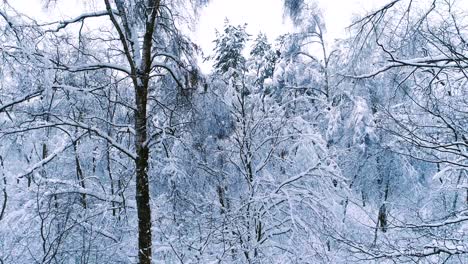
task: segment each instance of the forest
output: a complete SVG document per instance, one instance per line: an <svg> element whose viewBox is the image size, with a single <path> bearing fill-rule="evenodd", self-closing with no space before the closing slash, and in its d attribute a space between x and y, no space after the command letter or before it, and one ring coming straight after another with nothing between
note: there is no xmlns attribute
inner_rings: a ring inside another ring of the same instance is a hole
<svg viewBox="0 0 468 264"><path fill-rule="evenodd" d="M282 0L284 16L295 28L274 40L264 34L250 35L248 25L226 22L215 35L213 52L205 55L189 32L196 25L202 8L214 0L83 0L83 13L70 19L49 15L46 20L24 15L12 5L15 0L1 0L0 5L0 264L208 263L468 263L468 9L465 0L390 0L378 9L355 16L347 28L348 35L328 44L325 15L314 0ZM65 0L41 0L44 9L50 10ZM212 64L210 72L200 70L203 60Z"/></svg>

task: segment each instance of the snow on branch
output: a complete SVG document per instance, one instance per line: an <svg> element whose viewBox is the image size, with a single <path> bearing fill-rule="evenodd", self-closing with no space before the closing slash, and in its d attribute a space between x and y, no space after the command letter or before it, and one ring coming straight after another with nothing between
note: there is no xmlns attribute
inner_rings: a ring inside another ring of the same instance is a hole
<svg viewBox="0 0 468 264"><path fill-rule="evenodd" d="M109 14L108 10L101 10L103 11L98 11L94 12L84 13L72 19L59 21L60 22L56 22L45 24L44 25L44 26L54 24L58 24L56 28L54 29L47 30L46 32L57 32L65 28L69 25L75 23L83 21L87 18L89 18L105 16L109 15ZM116 10L112 10L115 15L118 15L118 11Z"/></svg>
<svg viewBox="0 0 468 264"><path fill-rule="evenodd" d="M63 121L61 124L56 124L59 125L65 125L82 128L83 129L94 132L96 135L104 139L114 147L132 159L135 160L137 157L135 153L119 143L105 132L94 126L91 126L87 124L76 121L72 122Z"/></svg>
<svg viewBox="0 0 468 264"><path fill-rule="evenodd" d="M43 159L36 163L31 166L22 173L21 173L15 177L18 179L20 179L29 175L38 169L42 167L50 162L61 153L63 152L70 147L73 146L74 143L81 138L84 134L83 134L65 144L65 142L62 142L61 146L56 149L49 155Z"/></svg>
<svg viewBox="0 0 468 264"><path fill-rule="evenodd" d="M131 70L123 66L121 66L116 64L108 63L102 63L86 64L70 66L64 65L60 65L59 63L55 62L58 66L55 67L55 69L63 70L71 72L76 72L87 71L103 69L110 69L120 71L125 73L129 75L131 75Z"/></svg>
<svg viewBox="0 0 468 264"><path fill-rule="evenodd" d="M6 109L10 107L28 100L38 96L42 94L43 90L39 90L17 99L10 102L5 103L2 105L0 105L0 112L2 112Z"/></svg>
<svg viewBox="0 0 468 264"><path fill-rule="evenodd" d="M464 58L458 58L456 59L441 55L442 56L428 57L409 59L406 60L393 58L389 60L390 64L384 66L372 72L359 75L342 75L345 77L356 79L365 79L372 78L389 70L393 68L400 67L432 68L446 69L449 68L459 68L463 69L468 68L468 64Z"/></svg>
<svg viewBox="0 0 468 264"><path fill-rule="evenodd" d="M457 213L456 215L444 220L425 224L408 224L400 228L409 228L413 229L426 228L436 228L456 224L463 222L468 221L468 210L464 210L462 211Z"/></svg>

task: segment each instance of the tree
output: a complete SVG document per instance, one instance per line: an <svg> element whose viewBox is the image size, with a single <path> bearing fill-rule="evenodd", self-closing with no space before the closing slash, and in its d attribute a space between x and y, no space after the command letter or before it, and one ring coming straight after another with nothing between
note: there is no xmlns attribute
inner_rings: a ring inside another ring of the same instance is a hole
<svg viewBox="0 0 468 264"><path fill-rule="evenodd" d="M185 28L196 24L197 9L207 1L104 0L83 6L77 16L54 21L56 1L44 1L50 16L42 21L22 15L5 0L0 6L0 263L213 263L405 263L465 263L468 256L466 226L468 218L467 162L466 27L463 16L467 13L458 2L443 0L394 0L372 12L356 18L349 29L351 37L327 43L324 15L313 0L284 0L285 13L293 22L295 29L272 42L262 33L252 38L246 25L232 25L227 21L214 40L215 48L209 57L214 67L207 75L201 74L197 64L198 46L185 35Z"/></svg>
<svg viewBox="0 0 468 264"><path fill-rule="evenodd" d="M465 67L463 66L465 49L464 40L466 32L462 30L460 16L463 12L456 3L444 1L430 1L426 3L417 3L413 1L393 1L353 23L356 34L350 45L351 60L349 65L354 67L346 75L355 80L358 86L376 89L371 94L376 99L372 105L375 121L374 126L386 139L380 143L388 151L401 160L400 162L415 183L411 185L405 184L406 189L411 186L424 189L410 194L421 202L407 204L399 201L394 207L395 212L390 220L387 213L387 227L393 228L391 236L387 237L388 242L382 241L377 248L366 246L362 243L351 243L357 251L368 256L368 260L385 259L397 259L401 261L445 261L462 262L466 257L466 248L460 246L467 234L457 228L466 221L466 202L461 202L459 195L466 192L462 183L466 175L466 141L462 135L466 133L466 118L463 109L466 102L464 93ZM398 207L407 205L411 208L419 208L424 204L432 204L412 213ZM372 61L374 69L353 66ZM396 243L397 239L408 242L405 244ZM409 239L419 235L419 239Z"/></svg>
<svg viewBox="0 0 468 264"><path fill-rule="evenodd" d="M86 180L83 164L84 155L93 154L91 170L93 174L103 170L95 155L107 157L107 170L112 197L120 196L125 200L103 198L113 205L125 203L126 186L121 186L129 177L118 177L118 191L115 186L115 171L111 168L117 154L124 170L134 171L136 205L138 228L138 254L140 263L150 263L152 258L152 236L149 174L150 146L159 140L159 135L168 129L164 123L162 128L153 126L150 121L159 113L148 113L148 109L156 107L158 98L152 99L163 84L174 86L182 90L195 88L197 76L193 57L195 49L191 42L182 35L175 22L179 16L174 13L180 6L180 2L156 1L113 1L105 0L102 6L103 10L84 13L72 19L55 22L39 23L15 13L6 2L2 4L6 12L2 12L5 29L5 37L17 42L17 46L11 45L2 50L3 55L17 61L21 60L34 71L46 71L35 76L46 76L30 86L35 89L28 93L24 88L27 84L18 85L18 90L27 95L2 104L1 110L7 114L18 105L40 96L45 105L38 118L33 117L37 110L22 115L33 118L28 123L18 116L10 117L12 125L8 128L2 128L2 134L6 136L44 129L52 144L43 143L42 158L17 178L29 177L38 170L44 171L40 179L49 183L44 188L50 188L53 183L65 184L62 180L53 179L42 166L49 166L63 152L72 147L75 153L75 167L78 185L67 191L54 191L54 199L63 194L79 193L84 209L93 209L93 205L89 204L88 197L100 197L85 184ZM80 145L91 146L82 138L86 135L103 140L107 147L96 146L92 153L80 153ZM60 137L62 133L69 135L72 142L57 146L52 135ZM103 112L94 112L86 106L86 102L104 106ZM90 18L99 21L100 26L87 28L83 27ZM35 80L18 72L18 78L26 81ZM130 92L120 90L124 86L133 87L133 100ZM54 246L58 251L61 243L59 239ZM101 52L106 46L111 49L108 53ZM105 107L113 108L115 112L105 111ZM135 164L130 167L126 164L129 160ZM71 102L70 106L63 105L63 101ZM75 97L73 93L81 94L83 98ZM56 149L51 151L51 145L56 145ZM201 4L193 1L193 6ZM4 80L8 80L8 75L4 75ZM10 13L17 16L11 18ZM163 81L169 78L173 81ZM61 205L57 199L56 205ZM113 215L116 209L112 207Z"/></svg>

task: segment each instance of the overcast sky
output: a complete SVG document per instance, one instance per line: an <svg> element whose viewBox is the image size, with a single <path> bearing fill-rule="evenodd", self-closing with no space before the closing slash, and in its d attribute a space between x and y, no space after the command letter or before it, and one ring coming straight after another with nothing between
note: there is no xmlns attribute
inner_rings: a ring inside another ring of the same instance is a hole
<svg viewBox="0 0 468 264"><path fill-rule="evenodd" d="M222 30L224 21L227 17L232 24L239 24L248 23L248 32L254 37L260 32L265 33L271 41L280 35L291 31L292 27L288 21L284 19L283 12L283 0L211 0L209 5L201 10L199 22L196 31L192 33L197 43L201 46L206 56L211 54L214 46L213 41L215 37L215 29ZM356 14L363 14L385 4L391 0L316 0L324 16L327 30L326 35L326 40L330 46L334 39L345 36L345 28L350 24L352 16ZM87 9L96 9L93 3L101 4L102 1L65 0L55 8L59 9L53 14L60 14L59 18L53 20L70 18L78 15L83 7L83 3L87 3ZM32 16L47 19L47 15L41 5L41 0L10 0L10 2L20 11ZM206 63L202 67L205 71L211 67Z"/></svg>
<svg viewBox="0 0 468 264"><path fill-rule="evenodd" d="M248 32L254 36L260 32L266 33L270 40L274 40L278 36L291 30L291 26L283 17L283 0L212 0L211 4L202 10L198 27L197 36L198 42L206 52L212 51L213 46L212 41L215 36L215 29L221 29L224 23L224 19L228 18L231 23L236 24L248 23ZM381 6L390 0L317 0L318 4L324 15L327 31L326 38L330 45L334 38L341 38L345 33L345 29L350 23L353 14L361 14Z"/></svg>
<svg viewBox="0 0 468 264"><path fill-rule="evenodd" d="M283 17L283 0L211 0L211 3L201 11L200 18L197 31L195 35L199 43L206 52L210 51L213 47L212 42L215 36L215 29L222 29L226 17L234 24L248 23L248 30L250 34L255 35L260 31L266 34L272 40L278 36L292 30L289 24ZM327 38L330 42L335 38L343 36L345 27L350 23L353 14L362 14L382 5L390 0L317 0L319 6L323 12L327 29ZM40 0L9 0L18 10L32 16L44 16L40 2ZM66 5L59 5L58 8L64 18L76 16L79 11L81 0L66 0ZM86 1L91 4L94 1Z"/></svg>
<svg viewBox="0 0 468 264"><path fill-rule="evenodd" d="M271 42L280 35L292 31L291 23L283 17L283 0L212 0L210 4L202 10L196 33L195 32L196 41L202 48L206 56L210 55L214 47L215 29L222 30L225 18L226 18L233 24L239 24L248 23L247 29L253 38L260 32L265 33ZM346 33L345 28L349 25L354 14L363 14L374 9L382 6L390 0L316 0L324 16L326 27L326 33L325 37L328 45L332 45L334 39L344 37ZM201 64L202 71L209 71L212 65L208 62Z"/></svg>

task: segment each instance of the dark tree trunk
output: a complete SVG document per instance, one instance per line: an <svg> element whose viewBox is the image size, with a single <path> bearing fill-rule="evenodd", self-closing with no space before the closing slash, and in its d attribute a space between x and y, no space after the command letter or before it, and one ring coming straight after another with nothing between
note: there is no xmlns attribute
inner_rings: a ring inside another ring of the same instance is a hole
<svg viewBox="0 0 468 264"><path fill-rule="evenodd" d="M135 89L135 98L136 108L134 113L135 123L135 142L136 156L135 160L136 178L136 200L138 220L138 242L139 250L138 255L140 264L151 264L152 260L152 243L150 195L148 175L148 162L149 158L147 122L147 105L149 81L149 76L151 71L153 36L156 24L156 19L160 6L160 0L151 0L145 1L146 10L144 19L145 23L143 40L141 51L133 46L134 36L135 32L131 29L137 25L130 24L124 0L115 0L116 7L119 12L120 21L114 16L109 0L105 0L106 8L109 12L109 16L117 31L123 47L125 55L130 65L132 81ZM136 58L141 56L141 61Z"/></svg>
<svg viewBox="0 0 468 264"><path fill-rule="evenodd" d="M150 264L152 255L151 250L152 245L151 224L151 214L149 188L148 173L148 165L149 151L146 143L147 137L147 115L146 111L147 101L147 87L140 86L136 88L136 97L137 109L135 112L135 130L136 134L135 143L136 152L137 156L135 161L136 169L136 200L138 216L138 230L139 252L139 258L140 264Z"/></svg>
<svg viewBox="0 0 468 264"><path fill-rule="evenodd" d="M0 211L0 221L2 220L4 215L7 204L8 196L7 189L7 183L6 176L4 172L5 171L4 167L3 158L4 157L0 156L0 167L2 171L2 174L0 174L0 177L3 178L3 183L4 185L2 189L3 196L3 200Z"/></svg>
<svg viewBox="0 0 468 264"><path fill-rule="evenodd" d="M80 185L83 189L83 190L86 189L85 182L85 180L79 159L78 153L77 142L74 142L73 145L74 150L75 154L75 163L77 179L78 180ZM81 200L83 208L87 208L86 198L86 194L83 193L82 195L82 199Z"/></svg>

